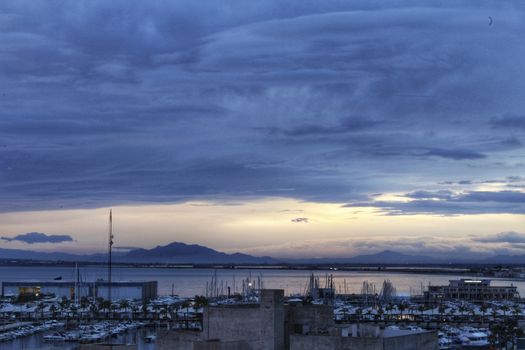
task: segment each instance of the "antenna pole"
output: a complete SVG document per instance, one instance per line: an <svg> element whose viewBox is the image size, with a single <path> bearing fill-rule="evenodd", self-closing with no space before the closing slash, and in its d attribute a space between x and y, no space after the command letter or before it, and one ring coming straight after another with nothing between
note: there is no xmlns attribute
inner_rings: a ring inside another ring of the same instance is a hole
<svg viewBox="0 0 525 350"><path fill-rule="evenodd" d="M112 248L114 235L113 237L112 213L112 211L110 208L109 219L109 223L108 256L108 299L111 304L112 298L112 294L111 296L112 288ZM111 315L111 311L110 309L110 313Z"/></svg>

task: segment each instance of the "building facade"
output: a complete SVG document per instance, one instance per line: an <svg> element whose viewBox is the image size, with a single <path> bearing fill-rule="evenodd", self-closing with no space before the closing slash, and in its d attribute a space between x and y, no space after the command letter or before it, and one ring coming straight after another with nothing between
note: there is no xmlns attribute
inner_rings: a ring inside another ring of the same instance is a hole
<svg viewBox="0 0 525 350"><path fill-rule="evenodd" d="M516 286L492 286L490 280L486 279L479 280L471 279L461 279L459 280L450 280L449 285L443 286L429 286L427 291L424 294L425 300L430 303L438 303L444 300L464 300L472 302L495 301L514 300L520 297Z"/></svg>
<svg viewBox="0 0 525 350"><path fill-rule="evenodd" d="M204 309L202 330L158 330L156 344L157 350L291 350L400 350L438 350L437 332L432 331L410 332L400 331L395 334L388 334L378 328L365 332L362 325L342 327L335 325L332 305L288 305L284 303L284 290L261 290L260 304L241 304L208 306Z"/></svg>
<svg viewBox="0 0 525 350"><path fill-rule="evenodd" d="M28 281L2 282L2 296L8 295L38 297L44 295L53 295L60 298L76 299L74 297L88 297L108 299L109 289L109 282L101 280L92 282L82 282L76 283L72 281ZM147 301L157 297L158 281L130 281L128 282L111 282L111 299L114 301L125 299L130 299Z"/></svg>

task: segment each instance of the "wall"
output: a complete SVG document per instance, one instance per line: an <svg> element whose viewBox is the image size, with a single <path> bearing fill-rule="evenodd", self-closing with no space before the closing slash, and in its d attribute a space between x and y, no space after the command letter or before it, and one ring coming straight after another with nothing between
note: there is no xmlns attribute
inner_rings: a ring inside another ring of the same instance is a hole
<svg viewBox="0 0 525 350"><path fill-rule="evenodd" d="M294 333L295 325L309 325L310 333L315 334L322 333L327 331L334 326L333 313L333 309L331 306L323 305L297 305L289 307L288 314L289 329L291 334Z"/></svg>
<svg viewBox="0 0 525 350"><path fill-rule="evenodd" d="M422 349L427 350L438 350L438 338L436 332L432 331L399 337L394 337L384 338L384 350L395 350L399 349L412 350L418 350Z"/></svg>
<svg viewBox="0 0 525 350"><path fill-rule="evenodd" d="M285 311L283 303L284 295L283 290L263 290L260 304L232 305L212 306L205 308L203 318L203 332L167 331L161 333L157 339L157 349L202 350L206 349L235 350L281 350L285 348Z"/></svg>
<svg viewBox="0 0 525 350"><path fill-rule="evenodd" d="M202 332L194 331L188 331L180 330L176 331L162 330L159 329L157 332L157 337L156 341L155 346L157 350L170 350L174 349L181 350L192 350L195 348L193 346L194 342L202 340Z"/></svg>
<svg viewBox="0 0 525 350"><path fill-rule="evenodd" d="M142 293L143 287L141 286L123 286L113 285L111 289L112 297L112 301L118 301L124 299L130 299L141 300L143 292ZM97 293L96 297L101 297L107 300L108 296L108 287L104 286L96 286Z"/></svg>
<svg viewBox="0 0 525 350"><path fill-rule="evenodd" d="M252 341L261 339L261 325L265 320L261 318L258 305L237 305L233 306L217 306L209 307L205 310L203 319L204 339L218 339L226 341L235 340L247 340Z"/></svg>
<svg viewBox="0 0 525 350"><path fill-rule="evenodd" d="M329 335L292 335L290 338L290 350L367 350L383 350L383 342L381 338L358 338L344 337ZM401 347L396 350L406 349Z"/></svg>
<svg viewBox="0 0 525 350"><path fill-rule="evenodd" d="M327 335L292 335L290 338L290 350L383 350L438 350L438 343L437 334L434 332L426 332L403 336L383 338L353 337L346 337Z"/></svg>

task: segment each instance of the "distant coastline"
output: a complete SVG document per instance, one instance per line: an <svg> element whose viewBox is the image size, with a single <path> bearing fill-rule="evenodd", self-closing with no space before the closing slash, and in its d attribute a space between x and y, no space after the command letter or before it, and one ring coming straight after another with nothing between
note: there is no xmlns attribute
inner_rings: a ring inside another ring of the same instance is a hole
<svg viewBox="0 0 525 350"><path fill-rule="evenodd" d="M243 270L247 269L268 270L290 270L335 272L356 272L379 273L394 273L427 274L445 275L449 274L471 276L477 276L489 278L499 278L494 276L492 272L500 266L487 264L450 264L446 265L430 264L178 264L156 263L130 263L118 262L114 264L114 268L129 268L180 269L212 269L223 270L234 269ZM76 262L70 261L43 261L19 259L0 259L0 266L5 267L73 267L77 264L82 267L102 267L107 266L105 262L80 261ZM511 278L505 277L506 280L510 280L523 281L523 278ZM508 265L514 267L519 267L516 265Z"/></svg>

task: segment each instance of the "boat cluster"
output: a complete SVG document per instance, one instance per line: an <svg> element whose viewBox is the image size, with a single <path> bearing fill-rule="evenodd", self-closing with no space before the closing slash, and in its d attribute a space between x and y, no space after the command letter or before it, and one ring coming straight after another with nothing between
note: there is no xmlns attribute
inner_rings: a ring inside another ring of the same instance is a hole
<svg viewBox="0 0 525 350"><path fill-rule="evenodd" d="M489 344L489 339L490 331L484 328L464 327L457 327L445 326L438 332L439 350L454 349L459 347L476 348L486 348Z"/></svg>
<svg viewBox="0 0 525 350"><path fill-rule="evenodd" d="M510 317L525 317L525 306L523 303L511 302L487 302L482 305L463 301L444 301L441 305L428 306L424 304L411 302L410 300L400 298L395 302L384 305L359 305L354 303L338 300L334 301L334 317L336 321L344 321L349 317L364 320L390 320L394 319L401 320L437 321L442 322L463 320L480 322L501 320Z"/></svg>
<svg viewBox="0 0 525 350"><path fill-rule="evenodd" d="M40 333L63 327L64 323L53 320L49 320L41 324L34 325L30 324L23 324L19 327L6 331L0 333L0 342L10 341L15 339L32 335L38 333Z"/></svg>
<svg viewBox="0 0 525 350"><path fill-rule="evenodd" d="M101 341L111 336L115 336L133 329L136 329L145 325L145 323L136 321L126 322L115 324L105 321L93 324L85 325L80 325L77 329L64 332L56 332L44 336L42 340L49 342L73 342L88 343Z"/></svg>

